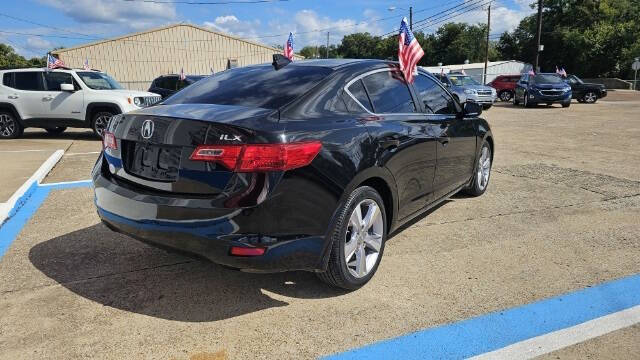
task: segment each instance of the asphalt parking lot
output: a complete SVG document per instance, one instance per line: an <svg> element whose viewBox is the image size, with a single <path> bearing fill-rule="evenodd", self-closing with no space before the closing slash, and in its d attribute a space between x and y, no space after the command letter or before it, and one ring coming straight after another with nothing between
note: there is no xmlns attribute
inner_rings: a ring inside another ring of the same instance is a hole
<svg viewBox="0 0 640 360"><path fill-rule="evenodd" d="M87 179L101 145L88 131L75 130L53 138L40 130L29 130L23 139L0 142L2 202L57 148L66 153L23 209L24 225L20 225L4 251L0 251L0 359L65 358L233 359L254 358L314 358L342 353L380 341L448 325L502 311L590 288L600 289L599 284L640 275L640 94L612 91L609 97L593 105L573 103L567 110L559 106L528 109L500 103L484 113L495 135L496 150L491 181L487 194L476 199L457 195L389 239L378 273L366 287L351 293L328 288L309 273L247 274L156 249L109 231L97 220L91 188L85 183L59 184ZM629 358L640 353L640 324L631 325L541 356L551 359L580 358ZM436 353L424 352L409 340L355 353L358 358L376 357L388 351L404 355L397 358L427 358ZM495 343L509 344L507 334L526 333L527 318L514 318L515 325L488 317L486 326L496 330ZM458 345L458 350L489 345L464 341L468 333L452 332L446 335L426 332L429 337ZM539 311L536 317L546 324L564 314ZM613 295L603 302L623 303Z"/></svg>

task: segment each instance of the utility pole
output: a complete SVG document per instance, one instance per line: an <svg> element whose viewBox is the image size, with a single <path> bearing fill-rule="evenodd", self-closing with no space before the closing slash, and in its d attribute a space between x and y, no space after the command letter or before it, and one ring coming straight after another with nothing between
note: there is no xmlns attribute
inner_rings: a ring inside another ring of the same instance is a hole
<svg viewBox="0 0 640 360"><path fill-rule="evenodd" d="M488 8L488 15L487 28L486 47L485 62L484 67L483 80L483 84L487 84L487 73L488 63L489 47L490 43L489 42L489 38L491 22L491 5L489 5Z"/></svg>
<svg viewBox="0 0 640 360"><path fill-rule="evenodd" d="M327 38L326 53L326 57L328 60L329 56L329 30L327 33Z"/></svg>
<svg viewBox="0 0 640 360"><path fill-rule="evenodd" d="M409 11L409 18L410 30L413 31L413 13L412 6L410 6Z"/></svg>
<svg viewBox="0 0 640 360"><path fill-rule="evenodd" d="M534 68L536 73L540 71L539 66L539 61L541 37L542 19L542 0L538 0L537 26L536 47L536 51Z"/></svg>

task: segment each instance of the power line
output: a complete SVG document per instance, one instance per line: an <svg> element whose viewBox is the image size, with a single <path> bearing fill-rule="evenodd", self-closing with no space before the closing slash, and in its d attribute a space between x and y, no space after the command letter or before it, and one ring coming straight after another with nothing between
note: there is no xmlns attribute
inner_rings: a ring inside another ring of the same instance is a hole
<svg viewBox="0 0 640 360"><path fill-rule="evenodd" d="M486 2L482 3L475 3L480 5L471 8L469 8L462 12L457 12L453 14L448 14L452 16L450 16L443 18L436 19L439 21L429 23L422 26L417 30L420 30L435 26L436 25L441 24L449 20L460 16L473 11L486 5L490 4L496 0L487 0ZM480 0L483 1L485 0Z"/></svg>

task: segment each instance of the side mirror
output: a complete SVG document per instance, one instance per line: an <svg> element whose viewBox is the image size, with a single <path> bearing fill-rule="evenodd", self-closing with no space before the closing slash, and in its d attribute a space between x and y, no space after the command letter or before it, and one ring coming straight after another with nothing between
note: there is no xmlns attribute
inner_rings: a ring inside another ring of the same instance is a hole
<svg viewBox="0 0 640 360"><path fill-rule="evenodd" d="M67 92L71 92L75 91L74 86L72 84L62 83L64 84L60 84L60 90L63 91Z"/></svg>
<svg viewBox="0 0 640 360"><path fill-rule="evenodd" d="M482 111L482 106L476 102L468 101L464 103L463 108L463 115L467 117L475 117L481 115Z"/></svg>

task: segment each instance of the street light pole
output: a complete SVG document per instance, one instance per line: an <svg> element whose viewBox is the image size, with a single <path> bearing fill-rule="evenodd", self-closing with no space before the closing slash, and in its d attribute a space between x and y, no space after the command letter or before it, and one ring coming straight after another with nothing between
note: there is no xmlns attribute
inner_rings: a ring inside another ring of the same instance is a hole
<svg viewBox="0 0 640 360"><path fill-rule="evenodd" d="M539 66L540 45L541 39L542 16L542 0L538 0L537 26L536 47L535 63L534 67L536 73L540 71Z"/></svg>
<svg viewBox="0 0 640 360"><path fill-rule="evenodd" d="M409 9L409 18L410 26L410 30L413 31L413 13L412 6L410 6Z"/></svg>
<svg viewBox="0 0 640 360"><path fill-rule="evenodd" d="M488 8L488 18L487 27L486 48L486 52L483 77L483 84L487 84L487 73L488 63L489 47L490 43L489 42L489 38L491 22L491 5L489 5Z"/></svg>

